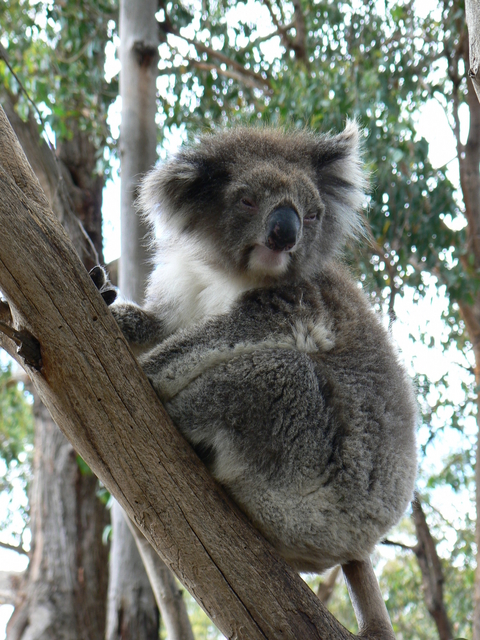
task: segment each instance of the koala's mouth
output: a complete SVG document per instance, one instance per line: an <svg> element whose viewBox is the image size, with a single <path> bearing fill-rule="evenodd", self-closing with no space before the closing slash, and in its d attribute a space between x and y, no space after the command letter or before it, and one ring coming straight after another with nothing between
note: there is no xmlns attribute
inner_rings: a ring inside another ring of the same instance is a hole
<svg viewBox="0 0 480 640"><path fill-rule="evenodd" d="M280 275L284 273L288 267L291 259L291 252L287 250L278 250L272 249L264 244L255 244L249 255L248 265L248 269L260 275Z"/></svg>

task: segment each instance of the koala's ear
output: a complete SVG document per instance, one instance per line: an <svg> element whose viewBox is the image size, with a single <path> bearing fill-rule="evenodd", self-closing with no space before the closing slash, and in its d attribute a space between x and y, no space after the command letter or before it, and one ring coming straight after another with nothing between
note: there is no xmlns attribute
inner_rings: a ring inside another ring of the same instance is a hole
<svg viewBox="0 0 480 640"><path fill-rule="evenodd" d="M219 198L219 190L228 179L229 175L224 165L216 159L204 156L194 149L187 149L182 151L169 162L158 166L146 175L142 182L138 199L136 204L153 224L161 214L166 222L171 222L188 224L189 218L198 210Z"/></svg>
<svg viewBox="0 0 480 640"><path fill-rule="evenodd" d="M326 136L318 139L312 159L318 187L326 206L326 215L333 219L329 222L339 228L344 238L356 235L361 231L362 226L358 214L365 200L365 192L368 186L367 175L363 168L361 154L360 133L356 121L347 121L344 131L336 136Z"/></svg>

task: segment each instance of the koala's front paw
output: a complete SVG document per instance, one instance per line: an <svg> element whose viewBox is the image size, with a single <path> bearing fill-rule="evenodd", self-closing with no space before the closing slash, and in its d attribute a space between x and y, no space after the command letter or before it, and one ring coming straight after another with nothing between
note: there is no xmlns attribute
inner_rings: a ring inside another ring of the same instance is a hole
<svg viewBox="0 0 480 640"><path fill-rule="evenodd" d="M117 290L108 279L107 273L104 268L98 265L90 270L89 275L102 296L107 305L110 306L114 302L117 297Z"/></svg>

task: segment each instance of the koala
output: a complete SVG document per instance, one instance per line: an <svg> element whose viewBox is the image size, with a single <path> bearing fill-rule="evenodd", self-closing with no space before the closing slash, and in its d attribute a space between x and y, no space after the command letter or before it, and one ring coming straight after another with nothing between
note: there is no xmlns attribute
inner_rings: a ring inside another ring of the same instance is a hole
<svg viewBox="0 0 480 640"><path fill-rule="evenodd" d="M360 211L365 198L366 179L361 167L358 126L350 121L339 135L319 135L306 131L285 132L269 129L237 128L203 136L195 143L180 150L171 160L153 169L143 180L138 204L156 232L151 234L157 251L144 305L117 301L110 307L127 340L137 349L139 362L175 424L218 480L260 531L298 572L321 572L334 565L367 558L377 541L399 520L411 499L416 471L416 405L411 384L381 321L374 313L361 289L341 263L342 247L361 232ZM102 276L96 286L106 288Z"/></svg>

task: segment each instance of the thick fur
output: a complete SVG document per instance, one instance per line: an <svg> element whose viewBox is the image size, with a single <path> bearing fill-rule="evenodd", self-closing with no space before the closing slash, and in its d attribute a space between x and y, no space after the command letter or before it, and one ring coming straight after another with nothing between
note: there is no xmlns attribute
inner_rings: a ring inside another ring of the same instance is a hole
<svg viewBox="0 0 480 640"><path fill-rule="evenodd" d="M143 310L128 302L115 303L111 308L130 343L144 349L139 361L176 425L256 526L298 571L322 571L333 565L367 557L378 540L399 520L411 498L416 470L415 405L412 387L384 328L337 257L345 242L361 230L358 213L364 199L365 180L360 166L357 125L350 123L337 137L242 128L203 137L197 144L182 150L171 161L153 170L144 181L140 198L141 207L153 225L162 227L157 259ZM271 212L286 207L301 220L294 248L274 252L266 246L265 232Z"/></svg>

